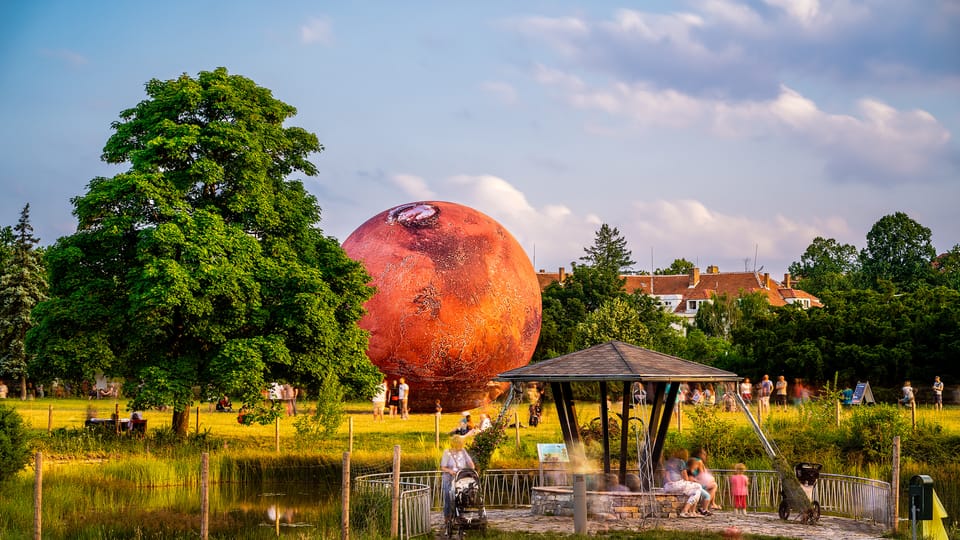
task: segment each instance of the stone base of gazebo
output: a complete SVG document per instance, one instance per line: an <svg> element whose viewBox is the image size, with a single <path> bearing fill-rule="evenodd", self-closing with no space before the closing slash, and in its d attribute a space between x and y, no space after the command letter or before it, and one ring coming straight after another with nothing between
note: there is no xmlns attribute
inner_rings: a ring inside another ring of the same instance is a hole
<svg viewBox="0 0 960 540"><path fill-rule="evenodd" d="M684 495L665 494L661 491L649 492L622 492L586 491L588 516L605 517L612 519L623 519L651 517L668 517L677 515L686 500ZM572 488L561 486L554 487L533 487L531 494L531 513L535 515L554 516L574 516L574 505Z"/></svg>

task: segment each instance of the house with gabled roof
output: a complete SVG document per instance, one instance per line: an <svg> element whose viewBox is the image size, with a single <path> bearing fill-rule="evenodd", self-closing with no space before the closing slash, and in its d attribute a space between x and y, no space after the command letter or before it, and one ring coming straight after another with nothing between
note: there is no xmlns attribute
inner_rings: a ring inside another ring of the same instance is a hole
<svg viewBox="0 0 960 540"><path fill-rule="evenodd" d="M714 295L727 295L732 297L759 292L767 298L771 306L783 306L789 304L799 304L802 308L823 307L819 299L803 290L793 288L790 274L785 274L782 282L775 281L769 273L745 272L720 272L718 266L708 266L705 272L701 273L700 269L695 267L688 274L674 275L623 275L627 292L631 293L638 290L657 298L664 310L671 312L692 323L700 306L706 302L710 302ZM553 282L563 283L567 275L563 267L556 273L539 270L537 277L542 290Z"/></svg>

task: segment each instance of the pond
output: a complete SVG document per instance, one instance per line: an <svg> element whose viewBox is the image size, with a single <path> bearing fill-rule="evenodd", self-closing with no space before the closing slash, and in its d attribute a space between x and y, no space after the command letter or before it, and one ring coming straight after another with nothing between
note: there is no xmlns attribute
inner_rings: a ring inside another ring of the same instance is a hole
<svg viewBox="0 0 960 540"><path fill-rule="evenodd" d="M196 538L200 532L201 516L200 488L195 486L144 488L125 487L115 484L80 487L88 504L78 507L74 504L58 504L58 496L45 486L44 493L44 538ZM211 486L209 496L209 530L211 538L339 538L340 494L316 484L283 482L258 485L223 484Z"/></svg>

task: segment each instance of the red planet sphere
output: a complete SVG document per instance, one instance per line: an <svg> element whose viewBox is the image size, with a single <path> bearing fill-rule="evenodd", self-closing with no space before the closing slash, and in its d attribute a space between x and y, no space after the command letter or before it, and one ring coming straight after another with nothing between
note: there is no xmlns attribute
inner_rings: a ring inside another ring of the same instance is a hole
<svg viewBox="0 0 960 540"><path fill-rule="evenodd" d="M367 312L358 324L370 332L368 357L390 380L403 376L410 387L410 409L431 412L438 398L445 411L457 411L482 406L491 390L500 388L490 381L498 373L528 364L539 337L541 321L541 298L538 282L529 258L511 234L492 218L468 207L449 202L427 201L400 205L372 217L352 233L342 245L348 255L364 264L378 292L364 305Z"/></svg>

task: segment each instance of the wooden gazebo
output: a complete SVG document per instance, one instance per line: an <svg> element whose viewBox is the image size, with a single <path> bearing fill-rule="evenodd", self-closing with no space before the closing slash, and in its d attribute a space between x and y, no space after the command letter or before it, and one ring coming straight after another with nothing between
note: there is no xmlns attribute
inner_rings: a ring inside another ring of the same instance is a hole
<svg viewBox="0 0 960 540"><path fill-rule="evenodd" d="M621 413L624 423L621 430L620 455L626 457L628 444L628 425L631 385L636 382L653 384L648 434L652 450L648 454L651 465L659 462L681 382L711 382L715 383L738 382L740 378L734 373L618 341L611 341L579 351L501 373L495 380L513 383L531 382L550 383L565 443L573 458L583 460L582 449L571 390L571 382L597 382L599 386L603 440L603 465L605 474L611 472L608 416L606 394L609 383L622 384L624 398ZM620 482L624 483L626 475L626 459L621 459L618 470Z"/></svg>

